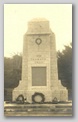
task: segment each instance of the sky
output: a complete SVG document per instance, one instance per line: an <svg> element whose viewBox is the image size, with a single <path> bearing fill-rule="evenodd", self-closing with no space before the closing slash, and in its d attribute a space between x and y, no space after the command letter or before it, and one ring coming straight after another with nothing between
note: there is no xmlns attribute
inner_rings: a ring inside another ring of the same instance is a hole
<svg viewBox="0 0 78 122"><path fill-rule="evenodd" d="M45 18L50 21L50 26L51 30L55 33L56 39L56 48L57 52L58 50L62 51L64 49L64 45L69 45L72 40L72 4L4 4L4 56L7 57L11 57L15 54L19 54L22 53L23 49L23 36L26 32L28 27L28 22L33 19L36 18Z"/></svg>

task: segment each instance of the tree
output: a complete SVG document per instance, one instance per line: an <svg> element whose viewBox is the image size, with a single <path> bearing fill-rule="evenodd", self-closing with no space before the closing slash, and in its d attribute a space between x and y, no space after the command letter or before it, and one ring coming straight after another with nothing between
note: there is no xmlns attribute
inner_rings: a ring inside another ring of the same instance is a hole
<svg viewBox="0 0 78 122"><path fill-rule="evenodd" d="M63 85L67 87L68 89L72 89L72 43L70 43L70 46L65 46L65 48L62 52L58 51L57 55L58 53L58 71L59 79L61 79Z"/></svg>
<svg viewBox="0 0 78 122"><path fill-rule="evenodd" d="M19 82L20 78L21 80L21 76L22 62L22 56L20 55L15 55L11 58L6 58L5 56L4 61L4 87L7 88L14 88L18 86Z"/></svg>

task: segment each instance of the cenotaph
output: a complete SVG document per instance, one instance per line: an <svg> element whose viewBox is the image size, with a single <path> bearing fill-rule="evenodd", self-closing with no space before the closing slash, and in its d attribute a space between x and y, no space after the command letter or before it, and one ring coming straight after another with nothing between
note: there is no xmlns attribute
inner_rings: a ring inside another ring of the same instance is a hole
<svg viewBox="0 0 78 122"><path fill-rule="evenodd" d="M51 29L50 28L49 21L43 18L37 18L30 21L29 21L28 25L28 29L24 36L23 49L22 69L22 79L19 83L19 84L13 91L13 101L16 101L17 98L22 95L27 102L31 103L36 102L34 103L47 102L51 102L55 99L57 99L59 101L64 101L68 100L68 92L66 88L62 86L61 82L62 81L58 80L58 72L57 63L56 48L55 39L55 35Z"/></svg>

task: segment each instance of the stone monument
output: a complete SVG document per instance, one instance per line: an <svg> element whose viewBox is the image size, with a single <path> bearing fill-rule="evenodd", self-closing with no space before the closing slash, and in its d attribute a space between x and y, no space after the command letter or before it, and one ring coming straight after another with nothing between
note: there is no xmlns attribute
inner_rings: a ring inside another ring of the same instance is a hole
<svg viewBox="0 0 78 122"><path fill-rule="evenodd" d="M50 28L49 23L49 21L43 18L37 18L30 21L29 21L28 25L28 29L24 36L23 54L22 67L22 79L19 83L18 87L16 87L13 91L13 101L16 101L17 97L21 95L23 95L24 99L28 102L30 103L35 102L51 102L55 99L57 99L59 101L64 101L68 100L68 93L66 88L62 86L61 82L62 81L58 80L58 72L57 63L56 48L55 39L55 35Z"/></svg>

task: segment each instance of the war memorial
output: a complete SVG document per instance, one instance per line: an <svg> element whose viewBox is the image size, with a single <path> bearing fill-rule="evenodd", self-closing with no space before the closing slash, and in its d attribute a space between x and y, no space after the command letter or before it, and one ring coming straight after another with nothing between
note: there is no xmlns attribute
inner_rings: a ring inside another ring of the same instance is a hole
<svg viewBox="0 0 78 122"><path fill-rule="evenodd" d="M16 88L14 88L12 95L12 100L17 103L12 106L10 106L13 113L14 111L15 113L16 114L12 113L11 116L66 116L71 116L71 105L67 103L68 99L68 93L67 89L63 86L62 86L61 82L58 78L57 55L56 57L56 40L55 35L51 29L49 23L49 21L43 18L35 18L28 22L28 27L27 31L24 35L23 46L22 73L22 78L19 84ZM5 114L6 116L10 116L10 115L11 114ZM61 103L64 102L65 104Z"/></svg>

